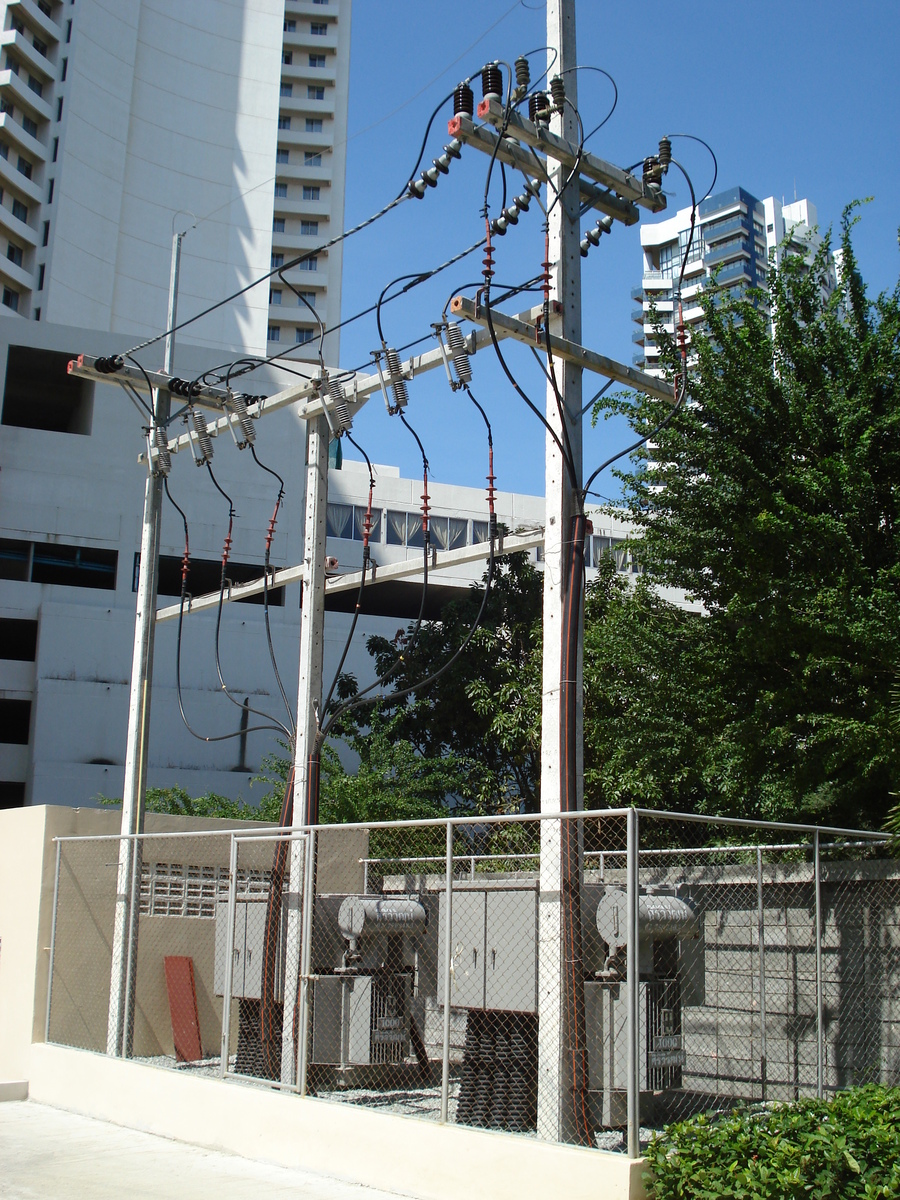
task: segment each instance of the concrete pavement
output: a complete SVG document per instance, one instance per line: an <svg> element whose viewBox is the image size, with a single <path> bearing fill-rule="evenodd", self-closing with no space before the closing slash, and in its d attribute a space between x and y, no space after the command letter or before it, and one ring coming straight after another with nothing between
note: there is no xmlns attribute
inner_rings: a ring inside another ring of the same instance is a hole
<svg viewBox="0 0 900 1200"><path fill-rule="evenodd" d="M175 1200L260 1200L396 1200L397 1194L345 1182L337 1178L257 1162L139 1132L28 1101L0 1102L0 1196L5 1200Z"/></svg>

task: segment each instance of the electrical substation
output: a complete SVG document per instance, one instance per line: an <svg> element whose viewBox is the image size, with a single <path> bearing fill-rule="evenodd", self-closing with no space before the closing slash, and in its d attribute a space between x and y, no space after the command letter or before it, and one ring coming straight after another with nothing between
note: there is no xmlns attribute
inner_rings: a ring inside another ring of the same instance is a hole
<svg viewBox="0 0 900 1200"><path fill-rule="evenodd" d="M481 281L433 316L433 348L406 358L383 337L381 309L406 276L385 286L375 307L380 343L367 374L326 365L271 396L238 391L240 377L261 364L245 359L188 381L174 375L180 240L175 237L165 370L140 366L141 345L125 356L77 358L68 368L76 377L121 385L144 411L146 484L123 808L114 885L76 901L70 879L81 877L97 847L65 845L58 860L48 1038L126 1058L163 1060L283 1090L582 1146L640 1151L641 1129L719 1104L821 1093L850 1078L897 1072L889 1047L900 1017L889 997L898 968L880 952L876 913L896 925L898 875L868 835L620 811L584 813L581 733L585 504L592 481L613 460L586 470L582 440L584 371L664 400L669 421L689 396L689 352L675 287L672 319L679 367L672 383L612 360L583 341L580 272L609 231L666 209L662 180L672 167L684 173L667 135L629 171L589 153L578 98L574 0L547 0L547 51L484 64L455 87L443 150L385 208L343 235L355 234L403 203L427 203L461 156L481 156L485 170L482 241ZM326 589L357 592L356 614L385 578L422 580L451 563L486 561L489 593L499 556L538 545L544 551L541 811L324 828L319 822L320 751L341 716L381 697L398 702L437 676L398 692L391 684L395 664L359 694L337 700L337 681L322 678ZM246 829L178 838L148 830L144 818L155 624L170 619L184 627L195 614L299 579L302 583L299 694L286 719L250 712L250 721L275 723L290 744L292 764L278 831ZM261 579L226 583L235 507L232 497L219 590L192 596L187 515L180 603L157 608L160 517L170 473L188 455L214 479L213 455L228 438L265 468L260 430L268 414L289 407L306 426L304 560L287 570L268 567L285 483L278 477ZM354 418L373 396L415 436L414 380L434 368L475 405L487 427L486 540L479 545L438 551L429 535L429 467L422 449L421 558L376 570L369 557L376 475L353 433ZM543 531L512 536L497 525L490 401L477 393L473 356L491 353L509 386L546 432L546 515ZM325 546L329 447L346 439L367 459L369 483L361 571L336 577ZM93 992L63 945L70 904L84 904L110 935ZM518 289L498 288L495 277L507 240L524 234L529 218L537 307L517 308ZM539 355L547 390L541 405L525 393L514 357L519 345ZM868 993L866 1019L839 1010L848 988ZM78 995L92 1014L76 1035Z"/></svg>

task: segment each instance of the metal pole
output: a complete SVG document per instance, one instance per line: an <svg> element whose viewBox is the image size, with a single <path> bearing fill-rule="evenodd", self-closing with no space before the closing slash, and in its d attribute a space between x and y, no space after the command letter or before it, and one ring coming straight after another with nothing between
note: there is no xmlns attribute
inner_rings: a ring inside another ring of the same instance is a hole
<svg viewBox="0 0 900 1200"><path fill-rule="evenodd" d="M56 858L50 942L50 954L48 972L48 985L44 1039L46 1043L50 1041L50 1021L56 936L58 899L61 856L61 842L57 839L56 846Z"/></svg>
<svg viewBox="0 0 900 1200"><path fill-rule="evenodd" d="M133 1047L134 1013L136 994L137 952L139 927L140 883L142 863L142 837L135 836L132 840L132 855L130 875L130 891L128 901L128 922L125 988L125 1001L123 1013L121 1056L125 1058L131 1057Z"/></svg>
<svg viewBox="0 0 900 1200"><path fill-rule="evenodd" d="M223 992L222 1032L220 1062L220 1076L224 1079L227 1074L230 1048L230 1025L233 983L234 947L234 931L236 911L237 863L237 840L233 833L231 836L229 862L229 887L227 907L227 918Z"/></svg>
<svg viewBox="0 0 900 1200"><path fill-rule="evenodd" d="M628 937L626 979L627 1027L627 1153L630 1158L637 1158L640 1154L640 1026L639 940L639 827L637 811L630 810L627 821L627 883L626 904Z"/></svg>
<svg viewBox="0 0 900 1200"><path fill-rule="evenodd" d="M299 997L298 1006L298 1073L297 1084L300 1095L307 1095L308 1052L309 1048L309 1019L310 1015L309 990L311 963L311 950L315 895L315 863L317 830L311 829L306 840L306 864L304 878ZM289 1008L285 993L285 1011Z"/></svg>
<svg viewBox="0 0 900 1200"><path fill-rule="evenodd" d="M132 1020L126 982L130 967L125 955L137 954L136 940L131 935L130 898L133 886L131 871L133 860L127 840L132 835L143 832L150 719L150 706L157 600L163 476L154 473L154 464L148 463L149 471L145 488L126 746L119 863L114 924L107 1039L107 1054L121 1054ZM183 234L176 234L173 239L168 311L168 329L174 326ZM156 426L165 425L170 415L170 392L159 388L151 398ZM165 371L171 375L174 336L170 333L166 339Z"/></svg>
<svg viewBox="0 0 900 1200"><path fill-rule="evenodd" d="M814 830L814 872L815 894L815 955L816 989L817 1071L817 1096L821 1099L824 1093L824 1005L823 982L822 941L822 920L819 829Z"/></svg>
<svg viewBox="0 0 900 1200"><path fill-rule="evenodd" d="M546 395L545 488L546 504L543 609L541 808L544 813L560 812L564 805L581 809L581 638L575 665L575 693L570 730L563 718L566 699L564 614L572 588L582 588L582 580L566 569L574 516L580 509L580 485L582 468L581 367L555 358L555 385L549 378ZM562 856L565 840L559 821L542 824L539 911L539 992L538 1137L553 1141L576 1141L574 1061L582 1049L571 1019L571 1005L580 1003L570 992L574 982L563 975L563 897L578 889L578 880L570 880L572 855ZM558 302L559 313L550 319L550 332L581 344L581 275L579 193L576 184L563 188L570 170L556 163L551 180L561 194L548 187L547 256L552 301ZM552 117L551 131L577 145L575 0L546 0L548 68L563 79L571 102ZM564 726L569 755L574 758L577 795L574 804L567 787L562 740ZM567 447L572 461L570 470L560 446ZM569 973L577 973L579 964L572 964Z"/></svg>
<svg viewBox="0 0 900 1200"><path fill-rule="evenodd" d="M452 927L454 857L453 853L453 822L448 820L446 830L446 857L445 920L444 925L445 937L443 969L444 973L442 1049L442 1070L440 1120L445 1124L448 1118L449 1080L451 988L453 960Z"/></svg>
<svg viewBox="0 0 900 1200"><path fill-rule="evenodd" d="M760 1063L761 1099L765 1101L767 1093L767 1038L766 1023L767 1019L766 1002L764 917L762 848L757 848L757 902L759 978Z"/></svg>

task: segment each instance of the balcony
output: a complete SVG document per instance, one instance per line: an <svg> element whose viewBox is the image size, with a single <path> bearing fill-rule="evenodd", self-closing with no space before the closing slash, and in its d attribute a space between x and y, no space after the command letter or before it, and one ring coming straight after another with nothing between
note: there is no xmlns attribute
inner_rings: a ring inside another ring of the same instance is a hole
<svg viewBox="0 0 900 1200"><path fill-rule="evenodd" d="M13 45L22 61L34 73L40 76L45 85L49 85L54 77L54 67L43 54L39 53L31 40L24 35L13 29L0 32L0 48L7 49Z"/></svg>
<svg viewBox="0 0 900 1200"><path fill-rule="evenodd" d="M631 318L633 321L642 325L644 323L645 315L645 311L643 307L632 309Z"/></svg>
<svg viewBox="0 0 900 1200"><path fill-rule="evenodd" d="M670 274L665 275L657 269L644 273L643 280L643 290L646 291L654 289L671 289L673 285L673 280Z"/></svg>
<svg viewBox="0 0 900 1200"><path fill-rule="evenodd" d="M294 84L294 80L287 74L293 69L287 66L283 71L284 82L290 82L294 89L292 95L288 96L281 94L279 100L279 110L287 115L299 114L304 117L308 115L326 120L334 116L335 106L332 92L329 98L322 100L317 100L310 98L306 95L307 80Z"/></svg>
<svg viewBox="0 0 900 1200"><path fill-rule="evenodd" d="M750 254L750 247L749 243L735 245L733 244L719 250L708 253L705 257L704 262L706 267L711 271L717 264L726 262L741 257L749 258Z"/></svg>
<svg viewBox="0 0 900 1200"><path fill-rule="evenodd" d="M0 232L5 230L7 234L11 233L15 238L24 242L35 249L38 242L38 235L32 227L13 215L12 211L0 203Z"/></svg>
<svg viewBox="0 0 900 1200"><path fill-rule="evenodd" d="M16 118L7 113L1 113L0 118L0 130L6 133L10 139L40 162L46 162L47 150L43 143L28 133L24 129Z"/></svg>
<svg viewBox="0 0 900 1200"><path fill-rule="evenodd" d="M5 256L0 256L0 279L5 283L11 283L14 289L22 293L31 291L36 286L32 271L22 266L18 266Z"/></svg>
<svg viewBox="0 0 900 1200"><path fill-rule="evenodd" d="M646 364L645 358L642 354L638 353L632 356L632 364L639 369L645 368Z"/></svg>
<svg viewBox="0 0 900 1200"><path fill-rule="evenodd" d="M748 217L735 218L712 228L707 227L703 228L703 236L707 245L711 245L722 240L730 235L740 232L750 237L750 226Z"/></svg>
<svg viewBox="0 0 900 1200"><path fill-rule="evenodd" d="M13 103L18 107L26 110L39 120L50 122L53 114L49 104L28 87L27 82L22 77L7 69L0 72L0 92L5 93L6 98L13 97Z"/></svg>
<svg viewBox="0 0 900 1200"><path fill-rule="evenodd" d="M18 8L25 19L23 23L30 25L42 31L46 36L46 40L60 42L63 36L61 27L49 17L44 14L33 0L8 0L7 9L14 11Z"/></svg>
<svg viewBox="0 0 900 1200"><path fill-rule="evenodd" d="M0 158L0 181L4 190L10 188L29 198L33 204L40 204L43 199L43 188L33 179L29 179L18 170L11 155L10 159Z"/></svg>
<svg viewBox="0 0 900 1200"><path fill-rule="evenodd" d="M631 300L639 302L643 299L643 287L636 287L631 289L630 296Z"/></svg>

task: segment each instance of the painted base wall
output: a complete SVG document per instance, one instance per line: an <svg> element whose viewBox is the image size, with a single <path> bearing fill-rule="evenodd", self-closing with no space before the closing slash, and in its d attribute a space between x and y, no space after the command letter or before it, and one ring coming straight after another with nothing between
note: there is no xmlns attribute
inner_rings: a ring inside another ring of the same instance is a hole
<svg viewBox="0 0 900 1200"><path fill-rule="evenodd" d="M564 1190L568 1200L643 1200L643 1160L629 1161L624 1156L545 1143L524 1138L368 1111L364 1108L299 1097L269 1089L198 1078L58 1046L35 1044L31 1049L29 1096L33 1100L143 1131L288 1167L302 1168L426 1200L490 1200L515 1196L517 1200L544 1200Z"/></svg>

